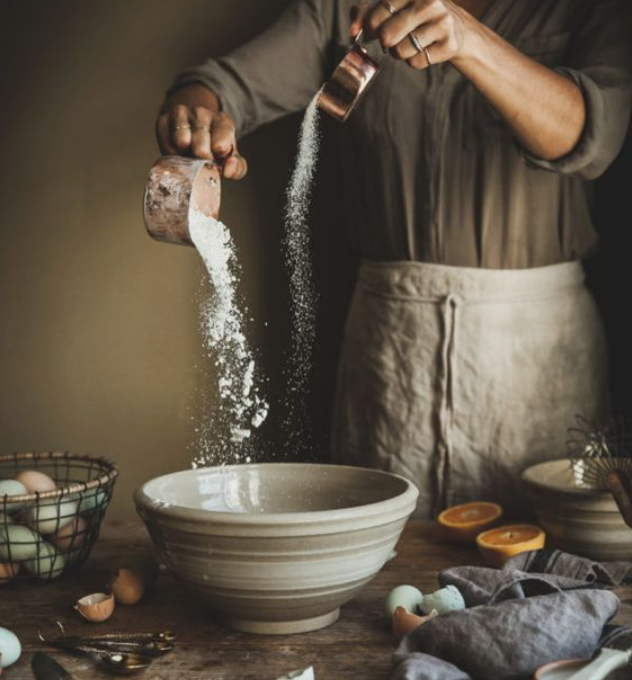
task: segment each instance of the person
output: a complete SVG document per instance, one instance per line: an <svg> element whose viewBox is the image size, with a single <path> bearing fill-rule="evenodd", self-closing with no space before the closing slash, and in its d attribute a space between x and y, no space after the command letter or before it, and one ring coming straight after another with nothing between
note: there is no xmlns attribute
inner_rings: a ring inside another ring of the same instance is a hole
<svg viewBox="0 0 632 680"><path fill-rule="evenodd" d="M496 500L516 514L526 511L520 472L536 462L565 456L567 430L578 413L590 420L602 418L608 411L608 369L604 335L597 307L585 286L581 261L594 251L599 237L591 220L591 182L605 171L621 149L629 121L631 92L629 0L384 0L354 6L351 0L295 0L266 32L224 58L209 60L178 75L157 119L157 135L162 152L218 159L225 178L240 179L247 173L247 161L239 154L238 139L264 123L305 108L349 47L350 39L363 28L368 51L381 65L374 84L344 125L340 149L345 171L349 237L362 259L341 350L332 440L334 462L387 469L412 479L421 490L416 516L429 517L448 505L471 500Z"/></svg>

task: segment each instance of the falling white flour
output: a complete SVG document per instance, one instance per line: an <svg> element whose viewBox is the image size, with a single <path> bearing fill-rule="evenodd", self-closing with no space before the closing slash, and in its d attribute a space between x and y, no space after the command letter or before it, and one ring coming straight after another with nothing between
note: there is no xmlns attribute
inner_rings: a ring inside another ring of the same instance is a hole
<svg viewBox="0 0 632 680"><path fill-rule="evenodd" d="M193 466L248 462L260 453L257 443L253 442L254 434L268 416L269 406L261 395L261 376L257 374L256 362L245 335L244 315L246 311L237 294L240 270L230 232L225 225L193 208L189 215L189 233L207 269L211 290L205 295L201 305L202 328L208 357L214 360L218 377L218 400L203 394L204 410L197 428L196 455ZM313 280L308 216L312 184L319 148L318 111L317 102L320 90L308 106L301 126L296 161L286 193L284 249L289 276L292 334L285 376L285 398L281 406L282 414L278 421L282 428L277 438L286 457L302 457L314 453L306 399L309 388L315 340L317 298Z"/></svg>
<svg viewBox="0 0 632 680"><path fill-rule="evenodd" d="M288 392L284 422L284 440L291 456L313 453L306 400L312 366L316 327L316 312L317 296L312 275L311 245L308 218L313 178L319 150L320 138L318 126L319 110L317 103L320 95L320 89L306 109L301 127L295 164L286 192L285 229L284 243L290 282L292 333L286 380Z"/></svg>
<svg viewBox="0 0 632 680"><path fill-rule="evenodd" d="M244 316L237 293L240 271L230 232L224 224L192 208L189 214L189 229L191 238L201 257L207 270L211 289L201 304L201 319L205 348L209 357L215 362L218 378L218 400L210 410L206 410L198 428L197 455L194 465L250 462L253 451L251 436L267 417L269 405L260 395L260 386L254 356L245 337Z"/></svg>

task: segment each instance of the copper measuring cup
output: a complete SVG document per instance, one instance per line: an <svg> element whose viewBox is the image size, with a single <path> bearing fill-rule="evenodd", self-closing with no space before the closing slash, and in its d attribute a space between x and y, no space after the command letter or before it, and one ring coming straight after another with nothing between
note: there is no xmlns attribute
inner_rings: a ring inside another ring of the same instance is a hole
<svg viewBox="0 0 632 680"><path fill-rule="evenodd" d="M363 31L360 31L346 54L322 89L318 101L318 106L323 110L341 122L345 122L375 78L380 66L370 57L367 51L360 43L362 39Z"/></svg>
<svg viewBox="0 0 632 680"><path fill-rule="evenodd" d="M221 175L219 166L211 161L175 156L162 156L151 167L145 188L143 203L144 224L148 232L154 239L169 243L188 245L193 245L189 231L189 212L192 207L210 217L218 220L221 197Z"/></svg>

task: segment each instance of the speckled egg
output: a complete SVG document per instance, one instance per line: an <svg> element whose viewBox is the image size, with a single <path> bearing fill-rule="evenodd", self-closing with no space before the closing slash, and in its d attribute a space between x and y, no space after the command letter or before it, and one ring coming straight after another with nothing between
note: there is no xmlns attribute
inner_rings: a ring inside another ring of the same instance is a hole
<svg viewBox="0 0 632 680"><path fill-rule="evenodd" d="M55 547L48 543L42 541L39 552L34 558L24 562L24 568L29 572L45 580L49 580L54 579L61 575L65 566L65 559Z"/></svg>
<svg viewBox="0 0 632 680"><path fill-rule="evenodd" d="M7 668L16 662L20 657L22 649L20 642L16 635L10 630L6 628L0 627L0 668Z"/></svg>
<svg viewBox="0 0 632 680"><path fill-rule="evenodd" d="M22 484L28 491L30 493L53 491L57 488L54 480L46 474L36 470L27 470L21 472L16 475L16 480Z"/></svg>
<svg viewBox="0 0 632 680"><path fill-rule="evenodd" d="M420 608L424 614L430 614L431 610L436 610L439 615L452 611L462 610L466 608L466 604L460 591L454 585L449 585L433 593L426 595Z"/></svg>
<svg viewBox="0 0 632 680"><path fill-rule="evenodd" d="M37 554L38 546L41 541L40 536L31 530L29 527L17 524L0 526L0 559L4 561L15 561L19 562L33 558Z"/></svg>
<svg viewBox="0 0 632 680"><path fill-rule="evenodd" d="M420 590L410 585L400 585L393 589L386 598L385 608L387 616L390 620L398 607L404 607L408 612L417 613L424 597Z"/></svg>

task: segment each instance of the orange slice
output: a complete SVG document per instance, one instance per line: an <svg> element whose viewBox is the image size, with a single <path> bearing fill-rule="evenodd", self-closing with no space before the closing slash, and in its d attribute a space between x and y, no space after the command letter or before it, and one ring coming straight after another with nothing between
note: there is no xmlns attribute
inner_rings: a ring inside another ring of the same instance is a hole
<svg viewBox="0 0 632 680"><path fill-rule="evenodd" d="M480 553L487 564L496 567L501 567L510 558L520 553L539 549L544 547L546 536L545 532L537 526L524 524L503 526L486 531L478 535L476 540Z"/></svg>
<svg viewBox="0 0 632 680"><path fill-rule="evenodd" d="M439 514L437 520L442 527L446 536L456 542L474 542L478 534L497 525L500 521L503 513L502 507L496 503L486 502L471 502L450 507Z"/></svg>

